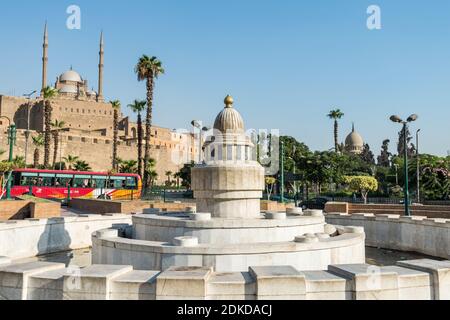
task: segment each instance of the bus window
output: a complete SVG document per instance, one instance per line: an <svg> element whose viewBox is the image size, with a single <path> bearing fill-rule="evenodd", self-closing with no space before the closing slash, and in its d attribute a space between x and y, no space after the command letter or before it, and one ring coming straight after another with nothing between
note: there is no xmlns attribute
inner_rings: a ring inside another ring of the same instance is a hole
<svg viewBox="0 0 450 320"><path fill-rule="evenodd" d="M37 184L38 178L38 174L36 173L16 173L16 176L15 185L26 186L34 186ZM17 180L20 176L20 180L18 182Z"/></svg>
<svg viewBox="0 0 450 320"><path fill-rule="evenodd" d="M115 177L110 177L110 188L113 189L125 189L126 183L126 178L124 177L113 176Z"/></svg>
<svg viewBox="0 0 450 320"><path fill-rule="evenodd" d="M91 176L89 175L76 175L74 176L73 187L76 188L91 188Z"/></svg>
<svg viewBox="0 0 450 320"><path fill-rule="evenodd" d="M38 182L38 186L48 187L52 187L54 184L55 174L51 174L41 173L39 175Z"/></svg>
<svg viewBox="0 0 450 320"><path fill-rule="evenodd" d="M55 187L67 188L70 184L72 179L73 179L73 175L67 174L56 174L55 185Z"/></svg>
<svg viewBox="0 0 450 320"><path fill-rule="evenodd" d="M93 176L92 185L93 188L102 189L104 189L106 187L106 183L107 177L105 176Z"/></svg>
<svg viewBox="0 0 450 320"><path fill-rule="evenodd" d="M130 190L137 189L137 179L134 177L127 177L126 180L126 189L132 189Z"/></svg>

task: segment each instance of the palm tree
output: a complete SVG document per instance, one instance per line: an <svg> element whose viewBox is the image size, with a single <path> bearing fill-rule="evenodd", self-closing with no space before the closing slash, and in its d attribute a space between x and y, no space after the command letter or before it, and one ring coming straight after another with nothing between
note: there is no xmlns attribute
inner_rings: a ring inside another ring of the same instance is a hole
<svg viewBox="0 0 450 320"><path fill-rule="evenodd" d="M44 102L44 144L44 167L48 168L50 163L50 155L51 133L51 127L52 109L51 100L58 95L58 89L48 86L42 90L42 95Z"/></svg>
<svg viewBox="0 0 450 320"><path fill-rule="evenodd" d="M133 173L133 174L137 172L137 161L133 160L128 160L130 161L122 161L120 167L119 171L122 173Z"/></svg>
<svg viewBox="0 0 450 320"><path fill-rule="evenodd" d="M40 158L40 148L44 146L45 144L45 139L43 135L41 134L32 137L33 143L35 147L34 156L34 164L33 166L36 170L39 166Z"/></svg>
<svg viewBox="0 0 450 320"><path fill-rule="evenodd" d="M182 175L182 173L180 172L178 172L174 174L174 179L175 177L176 181L177 188L180 188L180 182Z"/></svg>
<svg viewBox="0 0 450 320"><path fill-rule="evenodd" d="M17 156L13 159L12 164L15 170L16 169L21 169L26 168L25 159L23 156Z"/></svg>
<svg viewBox="0 0 450 320"><path fill-rule="evenodd" d="M113 100L115 101L110 101L111 104L114 112L113 123L114 136L113 137L113 148L112 165L113 169L118 169L117 157L118 137L118 127L119 111L121 107L121 104L119 100Z"/></svg>
<svg viewBox="0 0 450 320"><path fill-rule="evenodd" d="M145 147L144 164L144 168L147 168L150 157L150 149L151 129L152 123L153 101L154 83L158 76L165 73L165 72L162 66L162 62L155 57L148 57L147 55L143 55L139 60L135 68L135 72L137 75L139 81L146 81L147 93L147 109L145 129ZM144 188L148 187L148 172L149 171L145 170L144 175Z"/></svg>
<svg viewBox="0 0 450 320"><path fill-rule="evenodd" d="M52 124L51 122L51 126L53 129L52 134L53 132L54 146L53 164L53 168L55 168L55 165L57 160L59 144L59 133L65 126L65 122L63 121L55 120Z"/></svg>
<svg viewBox="0 0 450 320"><path fill-rule="evenodd" d="M170 187L171 183L171 178L173 174L173 172L171 171L166 171L165 174L166 175L168 180L167 179L167 183Z"/></svg>
<svg viewBox="0 0 450 320"><path fill-rule="evenodd" d="M152 188L155 182L158 178L158 175L155 169L156 165L156 160L152 158L150 158L147 166L145 171L146 171L145 175L143 176L147 177L148 181L144 181L144 183L147 183L147 186L151 188Z"/></svg>
<svg viewBox="0 0 450 320"><path fill-rule="evenodd" d="M336 153L339 152L338 132L339 128L338 120L342 118L344 115L344 114L340 109L336 109L336 110L329 111L331 112L327 115L330 119L334 120L334 133L335 151Z"/></svg>
<svg viewBox="0 0 450 320"><path fill-rule="evenodd" d="M73 167L75 164L79 159L79 157L70 155L67 155L69 156L63 158L64 162L68 165L68 170L73 170Z"/></svg>
<svg viewBox="0 0 450 320"><path fill-rule="evenodd" d="M77 171L91 171L91 167L90 166L87 162L80 160L79 160L75 162L74 166L74 170Z"/></svg>
<svg viewBox="0 0 450 320"><path fill-rule="evenodd" d="M143 168L142 161L143 163L142 152L142 145L143 135L142 118L141 113L145 110L146 102L147 101L142 101L136 100L131 104L127 106L134 112L137 113L137 127L138 133L137 131L138 157L138 173L142 178L143 174Z"/></svg>
<svg viewBox="0 0 450 320"><path fill-rule="evenodd" d="M158 175L156 171L154 170L151 170L147 171L147 172L149 180L149 187L153 187L155 183L158 178Z"/></svg>

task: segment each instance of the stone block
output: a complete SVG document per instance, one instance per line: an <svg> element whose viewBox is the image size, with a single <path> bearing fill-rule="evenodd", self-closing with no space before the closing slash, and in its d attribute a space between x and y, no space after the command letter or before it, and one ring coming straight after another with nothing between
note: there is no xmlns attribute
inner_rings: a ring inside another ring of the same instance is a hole
<svg viewBox="0 0 450 320"><path fill-rule="evenodd" d="M98 239L107 238L117 238L119 235L119 230L117 229L103 229L105 230L100 230L96 232L96 236Z"/></svg>
<svg viewBox="0 0 450 320"><path fill-rule="evenodd" d="M34 275L29 277L27 300L48 300L52 301L57 300L63 300L63 292L64 276L68 271L64 268L45 272Z"/></svg>
<svg viewBox="0 0 450 320"><path fill-rule="evenodd" d="M9 300L26 300L28 295L28 287L29 277L37 274L60 269L64 269L66 265L59 263L37 262L29 262L31 263L15 264L10 264L6 266L0 267L0 297Z"/></svg>
<svg viewBox="0 0 450 320"><path fill-rule="evenodd" d="M207 294L206 289L207 285L206 284L212 273L212 268L202 267L172 267L158 275L156 283L156 300L192 300L205 299Z"/></svg>
<svg viewBox="0 0 450 320"><path fill-rule="evenodd" d="M265 214L266 218L266 219L273 220L285 220L287 217L286 212L268 212Z"/></svg>
<svg viewBox="0 0 450 320"><path fill-rule="evenodd" d="M113 279L130 272L134 269L130 266L110 265L93 265L86 268L78 270L73 270L73 272L68 272L64 275L63 294L63 300L110 300L111 283Z"/></svg>
<svg viewBox="0 0 450 320"><path fill-rule="evenodd" d="M399 299L402 300L431 300L432 294L432 286L431 277L428 273L411 269L401 267L397 266L389 266L385 267L381 267L383 271L393 272L397 273L398 277Z"/></svg>
<svg viewBox="0 0 450 320"><path fill-rule="evenodd" d="M397 300L399 296L398 283L398 273L387 270L386 271L379 267L363 264L356 264L354 265L330 265L328 271L334 274L347 279L350 280L350 286L354 300Z"/></svg>
<svg viewBox="0 0 450 320"><path fill-rule="evenodd" d="M173 239L173 244L174 246L185 247L191 247L198 246L199 242L197 237L177 237Z"/></svg>
<svg viewBox="0 0 450 320"><path fill-rule="evenodd" d="M122 275L117 277L112 281L111 286L111 300L156 300L156 279L160 272L161 271L141 271L135 270Z"/></svg>
<svg viewBox="0 0 450 320"><path fill-rule="evenodd" d="M191 213L189 214L190 220L197 221L207 221L211 220L211 213Z"/></svg>
<svg viewBox="0 0 450 320"><path fill-rule="evenodd" d="M352 297L352 292L350 287L349 280L338 276L326 271L304 271L303 274L305 275L306 283L306 300L350 300Z"/></svg>
<svg viewBox="0 0 450 320"><path fill-rule="evenodd" d="M209 300L221 299L226 296L228 300L247 300L256 298L256 283L252 276L247 272L238 272L234 273L216 273L212 274L207 283L207 295Z"/></svg>
<svg viewBox="0 0 450 320"><path fill-rule="evenodd" d="M338 232L335 226L328 224L327 223L324 227L324 231L325 233L331 235L329 236L334 236L338 235Z"/></svg>
<svg viewBox="0 0 450 320"><path fill-rule="evenodd" d="M450 261L438 261L427 259L420 260L402 261L397 263L397 265L406 268L420 271L425 272L430 274L433 288L433 300L450 300Z"/></svg>
<svg viewBox="0 0 450 320"><path fill-rule="evenodd" d="M298 207L293 207L295 208L286 208L286 213L290 215L303 215L303 209Z"/></svg>
<svg viewBox="0 0 450 320"><path fill-rule="evenodd" d="M255 280L256 278L256 295L258 300L282 299L285 300L304 300L306 297L306 284L305 275L300 272L292 266L268 266L266 267L250 267L250 273Z"/></svg>
<svg viewBox="0 0 450 320"><path fill-rule="evenodd" d="M349 211L349 205L348 203L338 202L327 202L325 206L325 210L323 210L327 213L348 213Z"/></svg>

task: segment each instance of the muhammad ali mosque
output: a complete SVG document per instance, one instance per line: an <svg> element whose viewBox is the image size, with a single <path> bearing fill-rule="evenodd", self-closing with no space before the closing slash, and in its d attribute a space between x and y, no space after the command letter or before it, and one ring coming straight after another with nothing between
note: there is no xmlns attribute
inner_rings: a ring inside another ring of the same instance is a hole
<svg viewBox="0 0 450 320"><path fill-rule="evenodd" d="M66 124L61 133L61 159L69 155L76 156L85 161L96 171L103 171L111 168L112 158L113 124L113 109L111 104L106 102L103 94L104 48L103 32L100 36L97 91L91 88L87 79L71 68L58 76L53 86L58 90L58 96L52 100L52 122L57 120ZM32 136L44 131L44 110L42 97L31 99L23 97L0 95L0 144L7 146L7 128L9 124L5 117L9 118L18 127L17 141L14 154L27 157L27 163L32 163L32 156L35 148L32 144ZM177 172L186 163L197 158L198 149L195 148L195 137L188 133L178 133L169 129L152 126L151 153L156 162L156 170L158 174L160 183L165 181L167 171ZM121 114L119 118L119 135L118 156L123 160L135 160L137 156L137 124ZM44 29L42 59L42 89L48 86L47 71L49 60L49 31L46 24ZM4 153L3 158L8 156Z"/></svg>

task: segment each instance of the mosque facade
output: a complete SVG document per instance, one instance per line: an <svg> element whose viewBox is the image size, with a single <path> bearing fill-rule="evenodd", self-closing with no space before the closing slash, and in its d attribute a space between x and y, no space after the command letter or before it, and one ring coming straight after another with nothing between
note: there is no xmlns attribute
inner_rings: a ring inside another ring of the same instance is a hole
<svg viewBox="0 0 450 320"><path fill-rule="evenodd" d="M64 128L61 132L61 150L59 158L63 158L69 155L76 156L85 161L90 165L93 171L105 171L111 169L112 163L113 123L114 112L111 104L105 101L103 92L104 44L103 33L100 38L97 91L90 87L88 80L84 78L76 71L71 68L57 77L53 87L58 90L58 95L52 101L52 122L56 120L65 123ZM26 157L27 163L31 165L35 147L32 144L32 137L44 131L44 107L41 93L35 100L23 97L0 95L0 142L3 150L7 150L7 129L9 125L7 118L17 126L17 141L14 150L14 155ZM167 179L166 172L176 173L186 163L196 159L197 150L194 135L189 133L179 133L170 129L153 126L151 140L151 157L156 160L156 170L158 174L158 182L162 183ZM120 112L119 121L119 132L118 155L121 160L137 160L137 124ZM49 40L47 26L45 26L43 46L42 69L42 83L41 92L48 84L47 80L48 54ZM8 156L6 152L0 158L4 160ZM50 152L53 156L53 141ZM43 161L43 150L42 150L41 162Z"/></svg>

